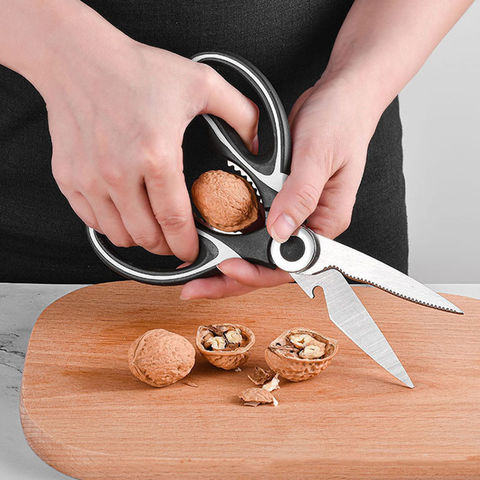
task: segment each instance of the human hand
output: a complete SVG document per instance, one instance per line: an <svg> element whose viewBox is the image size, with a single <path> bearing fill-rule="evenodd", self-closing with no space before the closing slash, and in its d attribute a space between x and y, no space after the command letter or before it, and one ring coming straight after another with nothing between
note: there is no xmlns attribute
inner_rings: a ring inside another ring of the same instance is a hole
<svg viewBox="0 0 480 480"><path fill-rule="evenodd" d="M210 113L221 117L238 132L247 145L252 146L256 137L258 108L209 66L195 62L164 50L136 42L120 33L109 40L110 49L103 49L101 40L96 49L72 51L56 60L51 76L42 80L42 93L46 102L53 148L52 169L55 180L77 214L87 225L104 234L117 246L125 247L139 245L156 254L173 254L186 261L194 261L198 252L198 240L183 174L182 141L185 128L197 114Z"/></svg>
<svg viewBox="0 0 480 480"><path fill-rule="evenodd" d="M300 96L289 114L292 138L292 159L291 172L283 187L274 200L267 221L268 232L276 241L283 242L306 220L309 228L326 237L335 238L348 228L357 192L364 170L368 145L376 126L379 116L362 101L361 96L356 99L349 85L342 81L320 81ZM198 279L190 282L182 289L182 298L187 299L204 297L213 298L243 294L257 288L269 287L292 281L289 274L279 269L272 270L240 259L233 259L224 262L218 266L223 275L206 279Z"/></svg>

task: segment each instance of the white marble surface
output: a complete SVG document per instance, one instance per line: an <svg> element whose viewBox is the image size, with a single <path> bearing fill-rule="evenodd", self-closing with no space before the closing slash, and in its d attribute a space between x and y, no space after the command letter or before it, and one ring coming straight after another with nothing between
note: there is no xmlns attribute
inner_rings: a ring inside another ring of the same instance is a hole
<svg viewBox="0 0 480 480"><path fill-rule="evenodd" d="M69 477L59 473L40 460L30 449L23 435L19 418L19 391L24 360L30 334L36 319L42 310L53 301L67 293L81 287L81 285L0 284L0 479L17 480L42 480L69 479ZM440 292L464 295L480 299L480 284L434 284L430 287Z"/></svg>

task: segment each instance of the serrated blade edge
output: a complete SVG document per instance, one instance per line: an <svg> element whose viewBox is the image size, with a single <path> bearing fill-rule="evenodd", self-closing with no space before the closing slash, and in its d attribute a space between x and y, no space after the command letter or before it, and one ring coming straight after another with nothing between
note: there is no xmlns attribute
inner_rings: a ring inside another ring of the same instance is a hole
<svg viewBox="0 0 480 480"><path fill-rule="evenodd" d="M426 286L401 272L372 257L340 243L322 236L314 232L320 246L320 255L317 261L307 270L303 274L315 275L326 270L335 269L352 280L371 285L383 290L396 296L419 304L453 313L463 314L462 310L446 299Z"/></svg>

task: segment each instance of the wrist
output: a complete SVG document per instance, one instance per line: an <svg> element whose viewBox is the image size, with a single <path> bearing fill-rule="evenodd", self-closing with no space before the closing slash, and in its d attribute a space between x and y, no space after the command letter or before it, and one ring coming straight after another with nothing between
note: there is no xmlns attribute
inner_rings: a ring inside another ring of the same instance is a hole
<svg viewBox="0 0 480 480"><path fill-rule="evenodd" d="M47 6L41 1L35 7L28 20L22 19L21 12L15 11L15 20L25 20L26 24L16 39L1 52L0 61L28 79L46 100L49 96L58 94L58 88L77 78L86 75L95 69L95 64L102 65L106 58L120 57L121 45L135 42L117 29L92 9L80 1L74 0L66 2L62 0L52 0ZM15 46L13 42L21 43L21 47Z"/></svg>
<svg viewBox="0 0 480 480"><path fill-rule="evenodd" d="M335 104L342 122L356 123L357 131L370 140L377 126L380 117L388 104L383 104L374 88L369 85L365 85L358 76L342 71L333 71L327 69L319 80L315 84L314 89L331 98Z"/></svg>
<svg viewBox="0 0 480 480"><path fill-rule="evenodd" d="M368 59L363 60L357 56L356 58L347 57L346 59L340 58L332 58L322 76L317 83L319 86L332 83L341 85L347 101L355 105L363 111L366 119L372 126L374 131L382 114L398 93L392 86L388 78L373 65L369 65Z"/></svg>

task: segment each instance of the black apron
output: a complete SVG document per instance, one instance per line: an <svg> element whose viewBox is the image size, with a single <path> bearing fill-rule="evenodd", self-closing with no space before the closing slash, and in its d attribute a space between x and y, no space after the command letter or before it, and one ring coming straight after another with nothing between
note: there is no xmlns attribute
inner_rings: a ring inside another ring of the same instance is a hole
<svg viewBox="0 0 480 480"><path fill-rule="evenodd" d="M85 2L118 28L136 40L189 57L200 51L217 50L236 53L253 63L268 77L279 94L288 112L299 95L320 77L326 66L335 38L352 2L339 0L275 0L231 0L227 1L209 0L93 0ZM86 238L84 225L74 213L56 185L51 173L51 144L44 101L31 84L17 73L0 66L0 282L89 283L116 280L121 278L105 267L92 251ZM337 240L379 259L402 271L407 272L408 251L404 177L402 171L401 125L398 102L396 98L383 114L370 144L365 172L358 194L350 227ZM184 141L185 169L188 185L201 172L221 165L209 154L204 125L201 120L195 120L189 128ZM134 258L142 266L172 266L177 263L171 258L146 254L137 247L124 254L125 258ZM269 137L261 125L260 138L261 148L268 148Z"/></svg>

